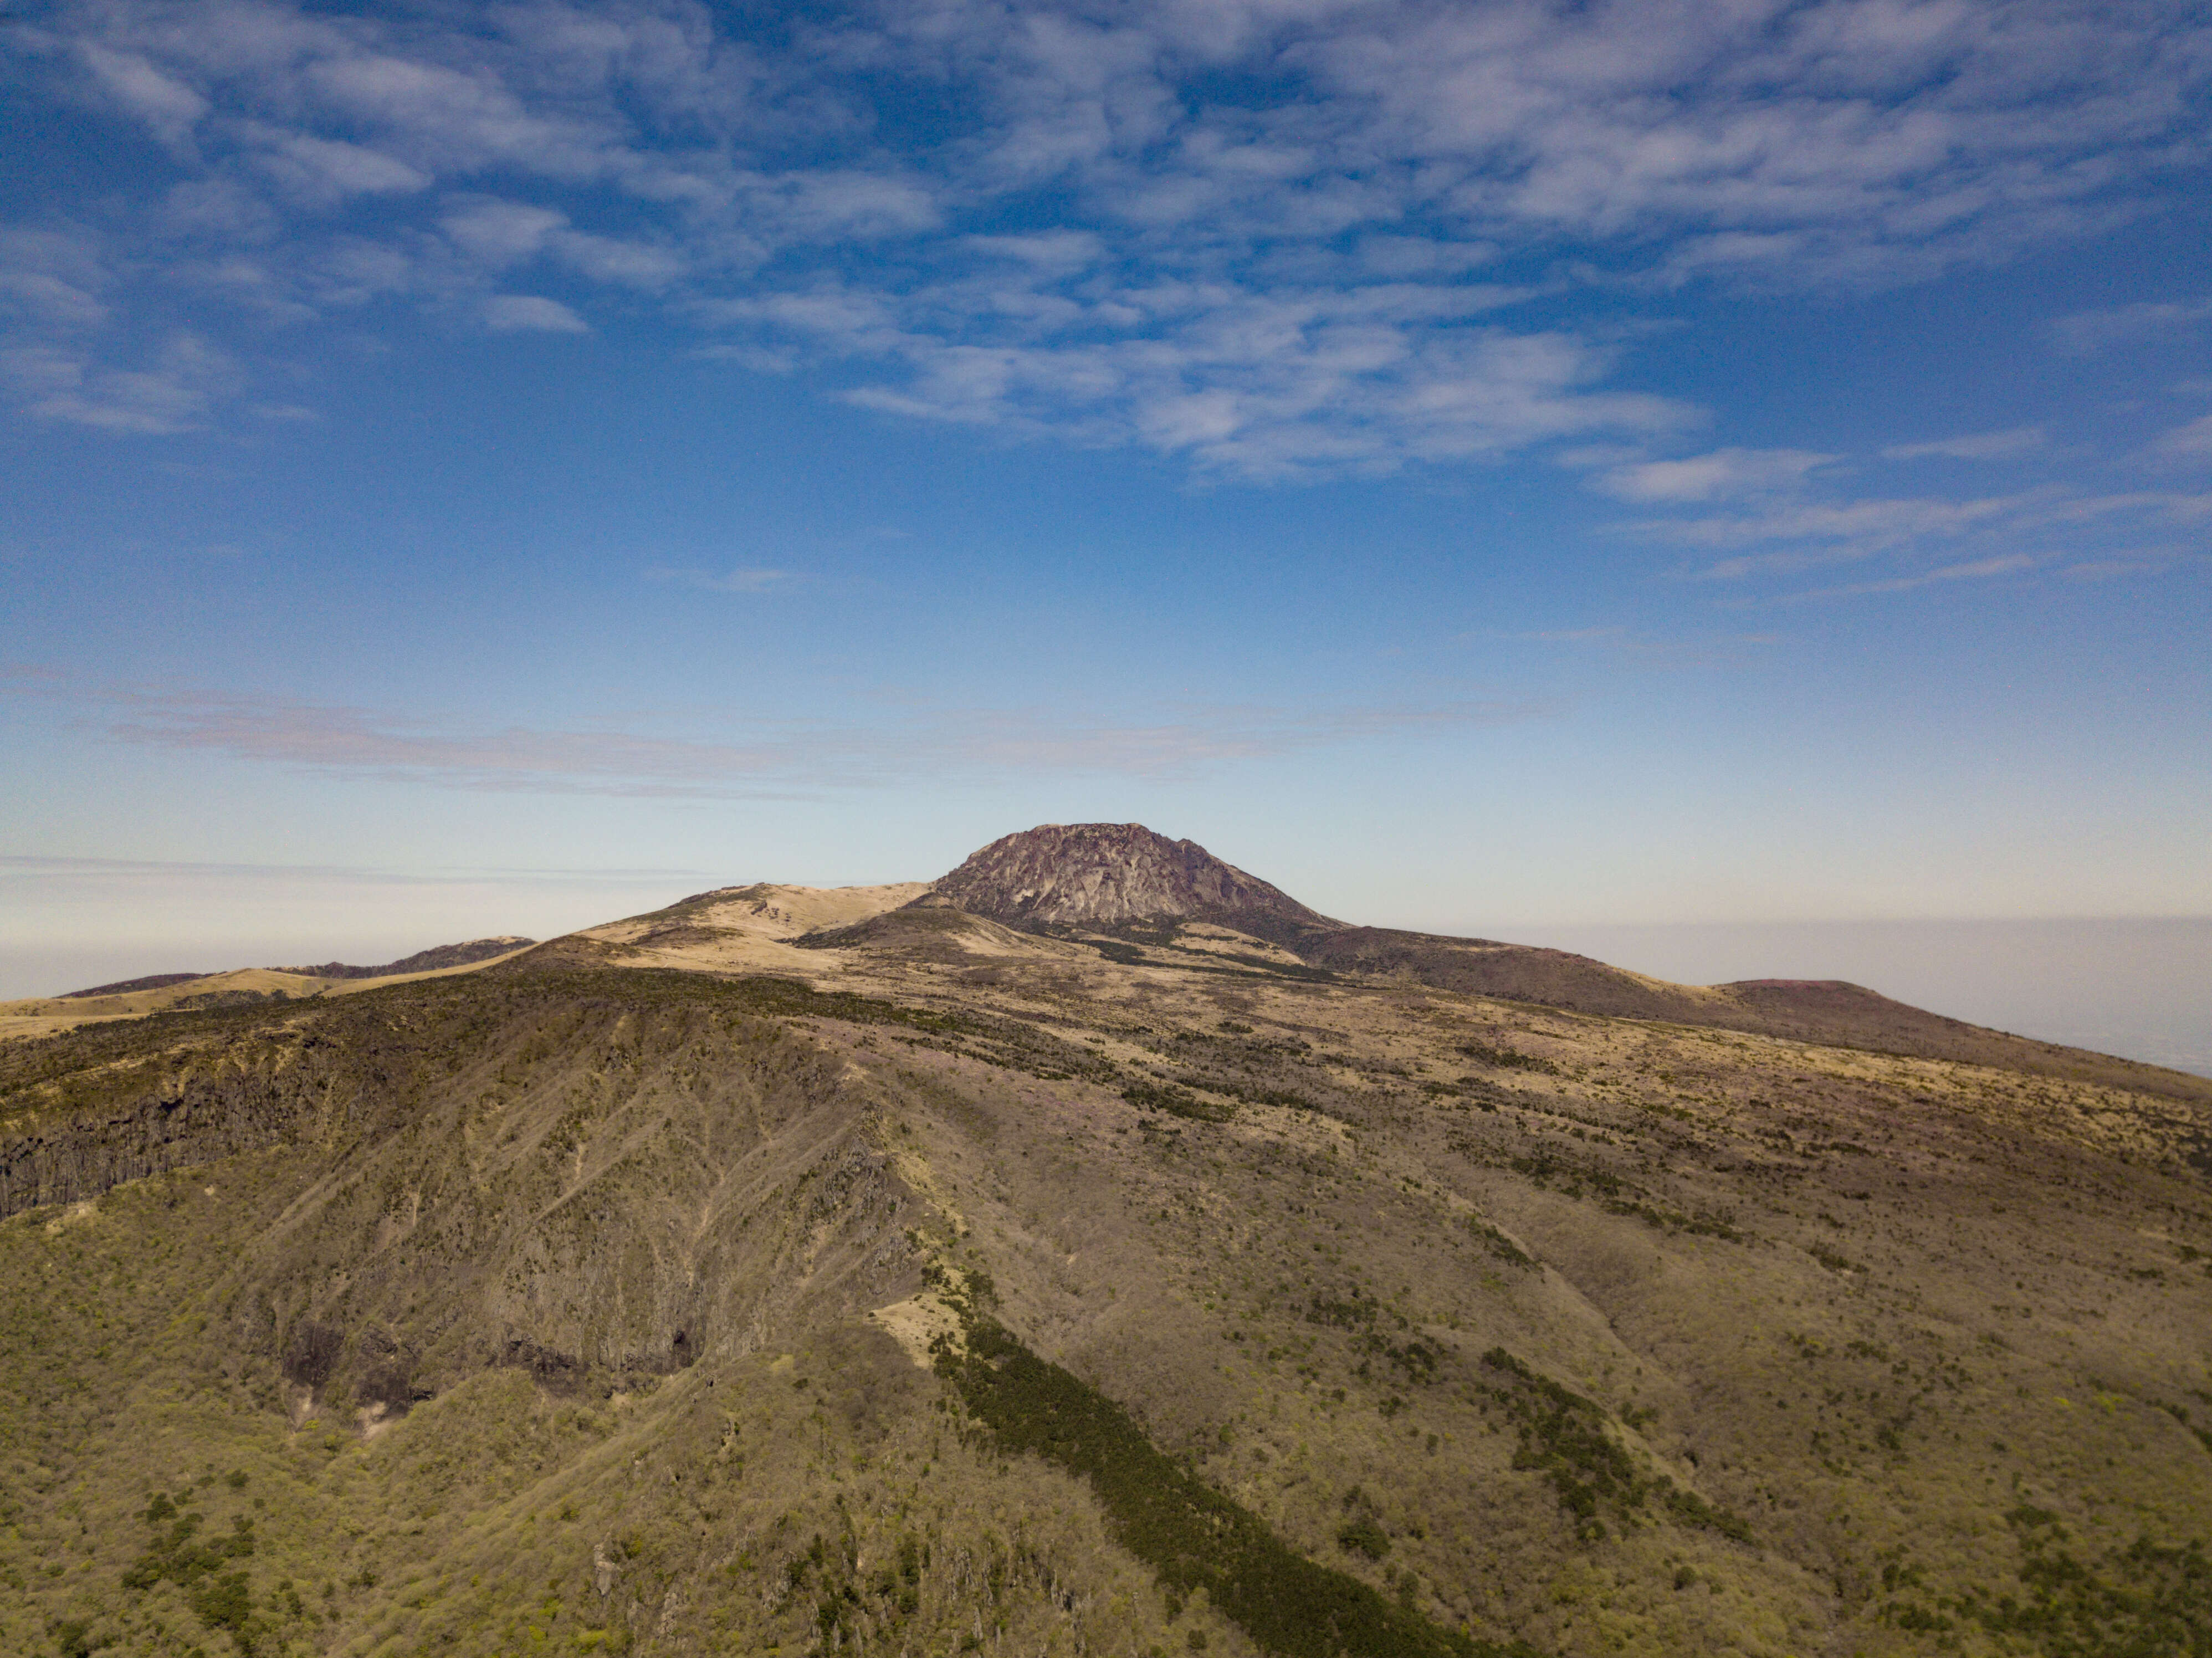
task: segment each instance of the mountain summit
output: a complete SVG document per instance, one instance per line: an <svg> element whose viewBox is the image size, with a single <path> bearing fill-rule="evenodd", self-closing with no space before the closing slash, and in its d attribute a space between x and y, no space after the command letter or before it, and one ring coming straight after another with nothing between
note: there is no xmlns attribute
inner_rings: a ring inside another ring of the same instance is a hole
<svg viewBox="0 0 2212 1658"><path fill-rule="evenodd" d="M971 914L1018 926L1041 924L1110 926L1142 920L1212 920L1249 931L1279 926L1330 927L1337 926L1262 880L1215 857L1191 840L1170 840L1139 823L1047 824L1003 837L978 851L939 882L921 902L948 901Z"/></svg>

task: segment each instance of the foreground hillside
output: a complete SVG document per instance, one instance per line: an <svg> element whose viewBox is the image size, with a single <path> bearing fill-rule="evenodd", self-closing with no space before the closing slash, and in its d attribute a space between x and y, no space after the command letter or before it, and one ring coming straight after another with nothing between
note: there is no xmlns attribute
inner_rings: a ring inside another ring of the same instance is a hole
<svg viewBox="0 0 2212 1658"><path fill-rule="evenodd" d="M87 1028L0 1049L0 1650L67 1654L994 1653L2203 1653L2212 1649L2212 1112L2190 1079L2152 1072L2155 1089L1583 1011L1334 969L1217 920L1023 930L914 888L733 888L460 975Z"/></svg>

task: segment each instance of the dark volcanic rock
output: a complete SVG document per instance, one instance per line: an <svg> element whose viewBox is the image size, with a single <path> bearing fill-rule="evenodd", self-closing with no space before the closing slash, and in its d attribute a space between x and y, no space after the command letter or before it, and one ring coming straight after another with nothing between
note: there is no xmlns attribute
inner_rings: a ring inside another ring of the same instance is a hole
<svg viewBox="0 0 2212 1658"><path fill-rule="evenodd" d="M1272 885L1214 857L1192 841L1172 841L1138 823L1045 825L1004 837L975 853L916 903L949 901L964 911L1017 926L1056 925L1111 927L1130 922L1164 920L1204 920L1269 935L1286 926L1329 928L1339 925L1298 903Z"/></svg>

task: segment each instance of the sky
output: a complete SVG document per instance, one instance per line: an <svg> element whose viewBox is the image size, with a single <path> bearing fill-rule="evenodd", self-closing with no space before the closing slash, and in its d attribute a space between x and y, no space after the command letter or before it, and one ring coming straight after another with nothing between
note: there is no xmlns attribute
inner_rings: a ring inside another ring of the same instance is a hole
<svg viewBox="0 0 2212 1658"><path fill-rule="evenodd" d="M997 835L1042 821L1134 820L1197 841L1334 915L1492 937L1596 929L1849 926L2211 917L2212 26L2199 6L1908 0L1369 3L324 5L18 2L0 27L0 994L57 991L79 972L394 954L475 931L544 934L727 882L926 879Z"/></svg>

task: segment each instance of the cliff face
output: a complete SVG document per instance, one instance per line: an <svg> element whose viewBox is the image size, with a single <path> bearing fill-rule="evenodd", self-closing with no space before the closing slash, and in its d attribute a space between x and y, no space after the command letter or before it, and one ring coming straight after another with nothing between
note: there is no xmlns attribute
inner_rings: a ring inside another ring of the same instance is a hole
<svg viewBox="0 0 2212 1658"><path fill-rule="evenodd" d="M28 1209L90 1199L123 1182L262 1149L295 1135L329 1099L332 1069L326 1047L319 1054L295 1029L240 1052L194 1042L98 1071L10 1095L15 1109L0 1127L0 1219ZM0 1076L0 1089L15 1079Z"/></svg>
<svg viewBox="0 0 2212 1658"><path fill-rule="evenodd" d="M1137 823L1047 825L1003 837L978 851L934 885L932 893L970 913L1014 925L1117 926L1127 922L1167 919L1213 921L1249 931L1335 926L1267 883L1214 857L1191 840L1170 840Z"/></svg>
<svg viewBox="0 0 2212 1658"><path fill-rule="evenodd" d="M691 995L664 995L641 977L631 999L580 995L557 972L441 981L295 1009L239 1009L97 1029L0 1051L0 1217L92 1199L125 1184L231 1168L283 1214L214 1261L240 1341L283 1357L289 1379L311 1386L341 1381L358 1397L398 1407L489 1365L523 1366L544 1380L666 1373L814 1296L877 1295L906 1281L908 1248L893 1227L902 1195L884 1159L855 1133L861 1108L812 1048L747 1016L745 1000L696 981Z"/></svg>

